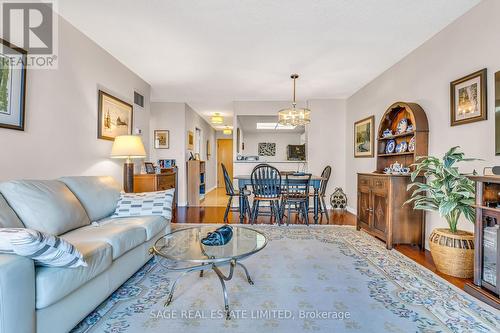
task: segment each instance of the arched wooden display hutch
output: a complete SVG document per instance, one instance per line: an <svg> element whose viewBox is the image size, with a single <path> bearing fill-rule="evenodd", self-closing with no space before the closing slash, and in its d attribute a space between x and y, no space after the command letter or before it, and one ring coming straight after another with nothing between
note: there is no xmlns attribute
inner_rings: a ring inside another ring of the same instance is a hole
<svg viewBox="0 0 500 333"><path fill-rule="evenodd" d="M409 199L411 193L406 192L407 186L410 182L410 175L384 173L384 169L397 162L404 167L410 167L415 161L418 156L426 156L428 152L428 137L429 133L427 117L423 109L417 104L413 103L397 102L390 106L384 114L379 124L377 135L377 156L376 171L369 173L358 173L357 230L362 228L377 237L385 241L388 249L392 248L393 244L417 244L423 249L425 232L425 216L422 210L414 210L412 205L404 205L405 201ZM414 138L414 150L407 149L399 152L387 152L386 147L390 140L394 140L396 145L402 142L408 143ZM398 132L398 125L405 118L411 129ZM384 136L385 130L390 130L393 134Z"/></svg>

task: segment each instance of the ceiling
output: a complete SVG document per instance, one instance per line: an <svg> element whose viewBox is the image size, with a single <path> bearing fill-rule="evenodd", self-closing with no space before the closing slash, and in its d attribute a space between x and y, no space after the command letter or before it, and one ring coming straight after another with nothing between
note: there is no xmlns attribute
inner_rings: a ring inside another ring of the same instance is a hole
<svg viewBox="0 0 500 333"><path fill-rule="evenodd" d="M221 112L228 125L232 124L232 101L261 100L291 100L291 73L296 72L301 75L297 88L298 100L321 98L347 98L475 5L481 0L241 0L73 0L58 2L58 11L66 19L149 83L152 87L152 101L186 102L206 119L214 112Z"/></svg>
<svg viewBox="0 0 500 333"><path fill-rule="evenodd" d="M282 129L278 130L274 129L269 130L257 129L256 128L257 123L277 123L278 119L278 116L253 116L241 115L237 117L240 127L243 131L243 133L296 133L301 134L305 132L304 126L298 126L292 129Z"/></svg>

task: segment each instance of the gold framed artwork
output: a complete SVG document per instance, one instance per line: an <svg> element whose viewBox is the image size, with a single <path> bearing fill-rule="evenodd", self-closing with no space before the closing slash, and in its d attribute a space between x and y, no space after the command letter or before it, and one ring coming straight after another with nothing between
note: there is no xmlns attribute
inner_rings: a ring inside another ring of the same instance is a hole
<svg viewBox="0 0 500 333"><path fill-rule="evenodd" d="M190 150L194 150L194 135L193 131L188 131L187 134L187 149Z"/></svg>
<svg viewBox="0 0 500 333"><path fill-rule="evenodd" d="M0 38L0 128L4 128L16 130L24 131L25 115L26 77L27 51L14 45L7 41Z"/></svg>
<svg viewBox="0 0 500 333"><path fill-rule="evenodd" d="M487 70L486 68L476 72L454 81L450 83L450 101L451 105L450 116L450 125L454 126L488 119L487 118L487 85L486 81L487 77Z"/></svg>
<svg viewBox="0 0 500 333"><path fill-rule="evenodd" d="M99 89L98 98L98 138L108 140L114 141L115 137L121 135L132 135L133 115L133 106L128 103L100 90Z"/></svg>
<svg viewBox="0 0 500 333"><path fill-rule="evenodd" d="M210 140L207 140L206 146L206 150L207 160L209 160L211 155L211 149Z"/></svg>
<svg viewBox="0 0 500 333"><path fill-rule="evenodd" d="M155 149L169 149L169 131L167 130L155 130L154 133L154 145Z"/></svg>
<svg viewBox="0 0 500 333"><path fill-rule="evenodd" d="M363 157L374 157L374 116L370 116L354 123L354 158Z"/></svg>

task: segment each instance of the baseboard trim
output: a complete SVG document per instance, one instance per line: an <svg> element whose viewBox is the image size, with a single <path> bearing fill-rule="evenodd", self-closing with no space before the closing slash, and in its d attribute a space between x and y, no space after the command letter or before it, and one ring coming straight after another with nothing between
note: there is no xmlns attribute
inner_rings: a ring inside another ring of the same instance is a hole
<svg viewBox="0 0 500 333"><path fill-rule="evenodd" d="M348 212L356 216L357 216L357 210L352 207L348 206L347 209Z"/></svg>

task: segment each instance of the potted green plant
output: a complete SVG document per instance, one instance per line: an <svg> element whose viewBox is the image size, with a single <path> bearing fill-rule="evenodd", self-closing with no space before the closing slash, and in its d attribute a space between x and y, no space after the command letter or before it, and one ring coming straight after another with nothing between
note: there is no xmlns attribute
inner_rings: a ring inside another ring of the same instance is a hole
<svg viewBox="0 0 500 333"><path fill-rule="evenodd" d="M457 224L461 215L471 222L475 222L475 211L473 207L475 194L474 182L460 173L456 164L463 161L471 161L476 159L464 158L464 153L459 151L459 146L450 149L441 159L431 156L419 157L413 165L415 168L411 175L411 182L408 186L408 191L413 190L411 197L406 203L413 203L415 209L437 212L446 219L449 228L437 228L432 231L429 241L431 253L435 264L438 270L446 274L458 277L469 278L473 276L473 266L474 246L472 233L457 229ZM423 176L426 182L417 181Z"/></svg>

